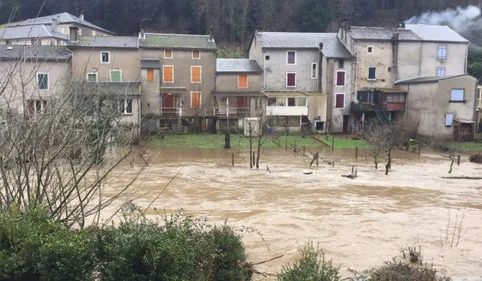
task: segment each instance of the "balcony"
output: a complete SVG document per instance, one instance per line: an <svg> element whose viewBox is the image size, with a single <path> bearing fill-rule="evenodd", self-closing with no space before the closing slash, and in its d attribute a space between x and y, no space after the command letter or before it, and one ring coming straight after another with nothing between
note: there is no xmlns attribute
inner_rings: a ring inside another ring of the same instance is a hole
<svg viewBox="0 0 482 281"><path fill-rule="evenodd" d="M378 108L376 104L368 102L358 103L351 102L351 111L354 112L372 112L377 110L378 109L389 111L401 111L405 110L405 103L403 102L390 102L382 103L381 107Z"/></svg>
<svg viewBox="0 0 482 281"><path fill-rule="evenodd" d="M399 102L393 102L391 103L386 103L385 108L386 106L386 111L401 111L405 110L405 103Z"/></svg>
<svg viewBox="0 0 482 281"><path fill-rule="evenodd" d="M308 114L308 107L306 106L267 106L267 115L270 116L307 116Z"/></svg>
<svg viewBox="0 0 482 281"><path fill-rule="evenodd" d="M371 112L375 111L375 105L376 104L367 102L365 103L356 103L352 102L351 105L351 111L354 112Z"/></svg>
<svg viewBox="0 0 482 281"><path fill-rule="evenodd" d="M254 111L252 112L250 107L231 107L227 108L225 107L223 108L219 108L217 114L220 117L246 117L251 116L252 113L254 114Z"/></svg>

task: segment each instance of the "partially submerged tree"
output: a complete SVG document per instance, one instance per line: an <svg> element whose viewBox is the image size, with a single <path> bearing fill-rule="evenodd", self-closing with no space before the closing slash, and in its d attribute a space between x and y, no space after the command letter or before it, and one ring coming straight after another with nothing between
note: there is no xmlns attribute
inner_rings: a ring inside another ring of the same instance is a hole
<svg viewBox="0 0 482 281"><path fill-rule="evenodd" d="M383 150L384 149L382 139L384 139L388 133L389 128L385 126L381 126L376 120L372 120L368 125L364 127L362 132L362 136L369 144L372 151L372 155L375 165L375 169L378 169L378 165L379 157Z"/></svg>

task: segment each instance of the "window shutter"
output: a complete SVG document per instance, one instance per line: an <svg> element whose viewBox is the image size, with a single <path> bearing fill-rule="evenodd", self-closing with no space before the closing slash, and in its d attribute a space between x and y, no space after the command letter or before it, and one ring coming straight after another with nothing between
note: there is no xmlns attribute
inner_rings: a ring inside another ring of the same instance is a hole
<svg viewBox="0 0 482 281"><path fill-rule="evenodd" d="M191 107L194 108L199 108L200 106L200 99L201 93L197 92L193 92L192 94L191 92Z"/></svg>
<svg viewBox="0 0 482 281"><path fill-rule="evenodd" d="M287 76L287 86L293 87L296 86L296 74L294 73L288 73Z"/></svg>
<svg viewBox="0 0 482 281"><path fill-rule="evenodd" d="M336 108L344 108L344 98L345 98L344 94L337 94L336 97Z"/></svg>
<svg viewBox="0 0 482 281"><path fill-rule="evenodd" d="M202 75L201 72L201 67L199 66L192 66L191 69L191 82L195 82L197 83L201 82Z"/></svg>
<svg viewBox="0 0 482 281"><path fill-rule="evenodd" d="M248 86L248 75L246 74L240 74L238 80L238 87L241 88L247 88Z"/></svg>
<svg viewBox="0 0 482 281"><path fill-rule="evenodd" d="M121 82L121 72L118 70L112 70L111 73L111 81L114 82Z"/></svg>
<svg viewBox="0 0 482 281"><path fill-rule="evenodd" d="M147 81L149 82L153 82L154 80L154 70L152 69L148 69L147 72Z"/></svg>
<svg viewBox="0 0 482 281"><path fill-rule="evenodd" d="M337 81L336 85L339 86L345 86L345 72L341 71L337 72Z"/></svg>
<svg viewBox="0 0 482 281"><path fill-rule="evenodd" d="M370 67L369 70L368 79L376 79L376 68L374 67Z"/></svg>
<svg viewBox="0 0 482 281"><path fill-rule="evenodd" d="M163 69L163 82L174 82L174 76L173 78L174 71L173 66L164 66Z"/></svg>

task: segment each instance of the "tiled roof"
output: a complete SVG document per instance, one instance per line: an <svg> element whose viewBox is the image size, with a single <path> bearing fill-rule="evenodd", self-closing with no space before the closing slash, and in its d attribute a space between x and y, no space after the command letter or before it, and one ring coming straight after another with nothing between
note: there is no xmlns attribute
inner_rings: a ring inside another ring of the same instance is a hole
<svg viewBox="0 0 482 281"><path fill-rule="evenodd" d="M383 27L376 27L356 26L352 26L349 31L350 36L354 39L359 40L391 40L394 33L399 33L399 40L406 41L419 41L422 39L410 30L393 28Z"/></svg>
<svg viewBox="0 0 482 281"><path fill-rule="evenodd" d="M214 40L210 40L210 35L199 35L177 34L167 34L149 33L145 33L146 39L140 40L140 45L145 48L174 49L188 49L211 50L217 50L216 44Z"/></svg>
<svg viewBox="0 0 482 281"><path fill-rule="evenodd" d="M326 57L333 58L351 58L352 55L339 39L336 33L306 33L284 32L261 32L255 34L256 38L263 48L280 48L284 49L291 48L319 48L319 44L323 42L323 53Z"/></svg>
<svg viewBox="0 0 482 281"><path fill-rule="evenodd" d="M107 92L119 95L125 95L129 96L134 95L140 95L141 82L90 82L85 81L81 82L74 82L74 84L82 89L82 91L96 91L96 90L100 91Z"/></svg>
<svg viewBox="0 0 482 281"><path fill-rule="evenodd" d="M216 72L219 73L262 73L261 69L256 61L252 59L216 59Z"/></svg>
<svg viewBox="0 0 482 281"><path fill-rule="evenodd" d="M59 24L63 24L74 23L88 27L97 30L102 31L106 33L113 34L113 32L100 27L89 22L81 19L69 13L66 12L42 17L29 19L22 21L9 23L8 26L17 26L40 25L51 25L54 18L58 20Z"/></svg>
<svg viewBox="0 0 482 281"><path fill-rule="evenodd" d="M469 43L469 41L453 30L447 26L424 25L422 24L406 24L405 28L410 30L423 40L425 41L448 42L452 42Z"/></svg>
<svg viewBox="0 0 482 281"><path fill-rule="evenodd" d="M141 69L160 69L161 67L160 61L157 59L142 59L141 62Z"/></svg>
<svg viewBox="0 0 482 281"><path fill-rule="evenodd" d="M68 40L69 36L65 34L52 30L50 26L40 25L34 25L32 26L6 26L0 29L0 39L6 40L10 40L30 38L55 38L64 40Z"/></svg>
<svg viewBox="0 0 482 281"><path fill-rule="evenodd" d="M468 75L469 74L459 74L461 75L443 76L439 76L441 77L436 76L424 77L417 77L406 79L396 81L395 84L399 85L406 84L413 84L426 83L430 83L439 82L439 81L448 79L455 78Z"/></svg>
<svg viewBox="0 0 482 281"><path fill-rule="evenodd" d="M68 47L88 47L93 48L91 47L112 48L138 48L138 37L116 36L102 36L88 37L80 36L78 42L69 42Z"/></svg>
<svg viewBox="0 0 482 281"><path fill-rule="evenodd" d="M43 60L67 60L71 58L71 53L66 47L52 46L30 46L12 45L14 46L6 45L0 45L0 59L7 60L19 59L36 60L42 61Z"/></svg>

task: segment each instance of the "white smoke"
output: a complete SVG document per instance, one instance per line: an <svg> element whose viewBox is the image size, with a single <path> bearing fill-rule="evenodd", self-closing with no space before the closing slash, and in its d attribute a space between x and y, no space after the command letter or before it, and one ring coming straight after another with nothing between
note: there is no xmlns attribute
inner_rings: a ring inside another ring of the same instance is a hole
<svg viewBox="0 0 482 281"><path fill-rule="evenodd" d="M406 21L407 24L416 24L439 25L448 25L456 31L460 33L464 33L471 30L478 30L482 29L481 8L472 5L465 8L459 7L455 9L447 9L443 11L437 12L427 12L419 16L413 17Z"/></svg>

